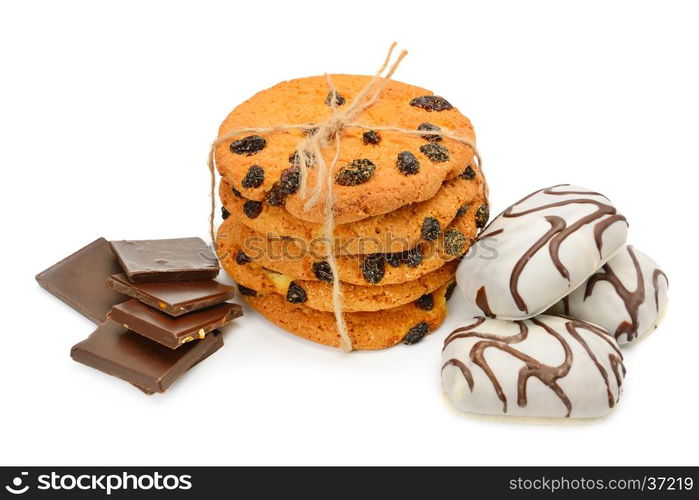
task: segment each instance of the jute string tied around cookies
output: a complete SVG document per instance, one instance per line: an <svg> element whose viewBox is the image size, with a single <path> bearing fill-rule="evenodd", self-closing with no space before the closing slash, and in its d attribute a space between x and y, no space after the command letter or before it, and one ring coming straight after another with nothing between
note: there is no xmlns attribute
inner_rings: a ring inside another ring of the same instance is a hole
<svg viewBox="0 0 699 500"><path fill-rule="evenodd" d="M214 216L216 207L215 194L216 183L215 170L215 150L217 146L244 134L265 134L282 131L299 130L306 132L306 137L298 143L296 156L300 174L299 195L304 202L304 210L310 210L323 201L323 214L324 218L323 231L326 243L326 258L332 272L333 279L332 288L333 310L340 339L339 347L346 352L352 351L352 343L342 311L342 290L337 263L333 252L334 218L334 208L333 174L340 154L342 133L343 129L352 127L367 130L396 132L422 136L426 132L389 126L378 126L354 121L361 113L376 103L408 51L402 50L394 62L388 67L397 43L393 42L382 65L363 89L359 92L348 106L340 110L336 101L337 93L329 74L325 74L330 93L331 116L321 123L283 124L259 128L237 128L217 138L212 144L209 152L208 165L211 177L211 209L209 222L212 242L215 242ZM437 135L465 144L470 147L482 172L482 163L473 139L443 128L437 131L430 131L430 134ZM309 193L308 187L308 168L317 164L316 181ZM326 162L322 153L325 148L331 147L334 142L334 154L330 163Z"/></svg>

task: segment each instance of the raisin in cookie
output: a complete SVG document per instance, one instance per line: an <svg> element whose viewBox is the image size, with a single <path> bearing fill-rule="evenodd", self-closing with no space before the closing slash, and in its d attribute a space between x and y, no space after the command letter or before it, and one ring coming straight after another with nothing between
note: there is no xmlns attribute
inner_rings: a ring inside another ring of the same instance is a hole
<svg viewBox="0 0 699 500"><path fill-rule="evenodd" d="M244 261L253 261L263 267L305 280L316 280L332 282L333 276L329 265L322 255L299 252L293 241L286 239L267 239L263 235L256 233L233 218L229 218L220 226L217 238L217 252L221 261L230 254ZM383 278L378 285L387 285L411 281L437 269L459 256L439 253L436 245L422 245L405 252L381 255L385 261ZM336 256L341 282L359 285L369 285L365 277L365 256ZM230 250L235 247L237 251Z"/></svg>
<svg viewBox="0 0 699 500"><path fill-rule="evenodd" d="M447 311L446 302L453 288L448 285L438 289L433 293L432 306L428 311L412 303L393 308L375 312L359 312L345 313L344 317L354 349L369 350L387 348L402 342L408 345L417 343L427 334L432 332L444 321ZM313 310L303 304L292 304L280 295L275 293L266 295L251 289L244 289L243 296L250 306L278 326L298 336L318 343L337 347L340 343L340 338L333 313Z"/></svg>
<svg viewBox="0 0 699 500"><path fill-rule="evenodd" d="M333 311L332 284L317 280L311 281L295 279L294 277L267 269L239 257L238 251L234 248L230 255L221 262L222 266L237 283L245 287L265 293L276 293L285 297L292 304L304 304L310 308L322 311ZM375 311L396 307L404 304L421 300L423 309L431 307L431 293L453 280L457 262L454 261L416 280L399 284L380 286L363 286L348 284L342 285L343 307L344 312ZM383 269L374 268L372 272L383 273Z"/></svg>
<svg viewBox="0 0 699 500"><path fill-rule="evenodd" d="M390 212L409 204L430 199L436 194L444 180L459 176L473 161L473 151L469 146L451 139L439 137L436 133L441 128L474 139L471 122L446 100L424 89L391 80L376 103L361 113L353 122L380 127L395 127L412 130L424 130L425 134L417 135L347 126L341 132L341 146L334 172L335 223L343 224ZM311 124L326 121L333 114L326 77L318 76L287 81L260 92L234 109L223 122L219 130L219 138L238 128L261 128L289 124L309 124L306 129L242 134L220 144L215 149L216 166L221 174L237 190L254 202L269 200L277 206L284 206L293 216L309 222L322 223L324 219L322 202L307 210L303 208L306 201L300 197L297 147L307 134L315 133ZM353 99L370 80L368 76L346 75L331 75L336 91L335 102L340 110L351 103ZM311 166L307 171L309 190L315 185L318 168L312 166L317 159L309 158ZM323 152L323 157L329 165L336 150L332 145ZM249 207L253 214L259 205L250 202Z"/></svg>
<svg viewBox="0 0 699 500"><path fill-rule="evenodd" d="M474 176L470 179L458 178L447 180L434 197L425 201L408 205L389 213L335 226L334 233L338 247L338 253L355 254L402 251L413 246L419 239L432 240L436 239L441 235L444 228L458 215L463 215L469 207L473 207L474 212L485 203L483 178L470 166ZM219 189L222 202L227 212L255 231L268 235L299 238L310 242L322 238L324 234L323 225L304 221L292 216L282 207L243 198L223 179ZM250 204L259 206L260 210L250 211Z"/></svg>
<svg viewBox="0 0 699 500"><path fill-rule="evenodd" d="M488 219L488 206L478 185L472 185L461 180L449 180L440 192L444 192L446 202L432 200L407 206L390 213L334 227L335 255L357 255L402 252L410 249L423 242L434 242L446 236L449 230L456 228L464 234L467 242L471 240ZM326 254L322 225L309 223L295 218L280 207L269 207L250 213L248 204L257 204L261 202L239 199L222 182L221 189L226 219L236 220L258 233L272 239L294 240L303 243L304 247L320 255ZM469 249L467 244L462 251Z"/></svg>
<svg viewBox="0 0 699 500"><path fill-rule="evenodd" d="M337 256L336 261L342 282L358 285L388 285L407 282L416 279L441 267L446 263L455 260L467 250L476 233L476 229L473 219L464 214L445 229L444 235L434 242L424 242L415 247L402 252L375 254ZM299 279L332 282L333 276L322 247L309 247L305 241L288 238L267 238L243 225L233 217L228 217L219 228L217 238L217 253L221 261L230 255L241 260L253 262L268 269L293 276ZM378 274L371 270L378 266L382 271Z"/></svg>

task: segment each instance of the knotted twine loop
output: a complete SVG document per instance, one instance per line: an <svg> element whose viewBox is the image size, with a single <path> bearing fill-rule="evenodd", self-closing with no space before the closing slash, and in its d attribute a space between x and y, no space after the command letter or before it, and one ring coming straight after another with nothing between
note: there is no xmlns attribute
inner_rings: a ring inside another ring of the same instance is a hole
<svg viewBox="0 0 699 500"><path fill-rule="evenodd" d="M333 310L340 339L340 348L346 352L352 351L352 344L342 310L342 290L337 263L333 250L334 234L334 193L333 174L340 154L342 133L343 129L352 127L366 130L387 131L422 136L426 132L389 126L377 126L355 122L356 117L376 103L403 59L407 56L407 51L403 49L386 74L382 76L389 64L397 42L390 45L386 58L377 72L346 108L339 110L336 100L337 93L329 74L325 75L330 92L331 115L324 123L284 124L260 128L236 128L219 137L212 143L208 157L208 165L211 181L210 188L211 204L209 222L210 236L215 246L215 234L214 219L216 207L215 190L216 186L215 165L215 148L221 144L244 134L266 134L283 131L300 130L309 134L298 144L296 158L300 173L299 195L304 202L304 210L308 211L319 204L324 193L323 213L324 217L323 231L326 241L326 258L332 272L333 280L332 286ZM438 131L430 131L430 134L448 138L466 145L470 147L482 173L482 161L473 139L443 128ZM308 168L317 163L316 180L312 191L308 194ZM334 141L335 151L330 164L326 162L322 153L323 149L330 146Z"/></svg>

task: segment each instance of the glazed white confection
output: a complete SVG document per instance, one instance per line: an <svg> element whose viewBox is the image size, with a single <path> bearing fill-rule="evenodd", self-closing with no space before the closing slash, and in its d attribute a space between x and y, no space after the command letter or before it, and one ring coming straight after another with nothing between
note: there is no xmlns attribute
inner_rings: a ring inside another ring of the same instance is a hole
<svg viewBox="0 0 699 500"><path fill-rule="evenodd" d="M446 338L442 356L442 385L452 403L459 409L465 412L489 415L588 418L603 416L616 405L620 396L625 371L622 354L614 338L607 332L596 326L571 318L561 316L541 315L531 319L516 322L478 317L469 325L457 329Z"/></svg>
<svg viewBox="0 0 699 500"><path fill-rule="evenodd" d="M560 185L536 191L508 208L488 225L468 251L457 269L456 278L459 288L471 310L465 312L469 317L482 315L493 318L517 320L532 317L543 312L580 285L625 245L628 226L626 220L604 196L585 188L567 185Z"/></svg>
<svg viewBox="0 0 699 500"><path fill-rule="evenodd" d="M656 328L664 313L667 305L668 280L666 275L651 258L629 245L610 260L584 283L552 308L552 312L564 314L599 325L614 335L620 345L631 342Z"/></svg>

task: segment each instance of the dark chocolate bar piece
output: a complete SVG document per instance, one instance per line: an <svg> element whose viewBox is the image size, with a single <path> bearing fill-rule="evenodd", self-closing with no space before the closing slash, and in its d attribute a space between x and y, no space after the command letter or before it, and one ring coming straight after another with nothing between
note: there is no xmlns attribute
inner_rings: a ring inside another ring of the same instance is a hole
<svg viewBox="0 0 699 500"><path fill-rule="evenodd" d="M224 303L174 318L148 306L134 298L111 309L110 318L124 327L172 349L177 349L182 345L197 339L205 338L207 333L223 326L243 314L240 304Z"/></svg>
<svg viewBox="0 0 699 500"><path fill-rule="evenodd" d="M219 304L234 297L236 288L213 280L131 283L124 273L111 276L107 281L107 285L118 292L137 299L141 302L175 317L191 312Z"/></svg>
<svg viewBox="0 0 699 500"><path fill-rule="evenodd" d="M104 322L112 306L126 300L124 296L106 286L106 280L115 273L120 272L120 266L112 251L109 242L103 238L98 239L35 276L37 282L45 289L97 324Z"/></svg>
<svg viewBox="0 0 699 500"><path fill-rule="evenodd" d="M218 261L211 250L201 238L194 237L187 238L133 241L135 240L111 241L112 248L124 271L129 280L134 283L151 282L205 280L214 278L218 275L219 269Z"/></svg>
<svg viewBox="0 0 699 500"><path fill-rule="evenodd" d="M211 335L215 335L221 338L221 342L212 343L208 349L203 354L189 369L193 368L199 364L210 356L223 346L223 342L221 332L217 331L211 332ZM140 386L136 384L131 384L146 394L151 395L156 392L145 387Z"/></svg>
<svg viewBox="0 0 699 500"><path fill-rule="evenodd" d="M99 326L88 338L71 348L71 357L78 362L129 382L148 394L155 392L161 393L166 390L190 368L216 351L224 344L220 332L213 332L202 339L176 350L171 349L127 329L112 321L108 320Z"/></svg>

